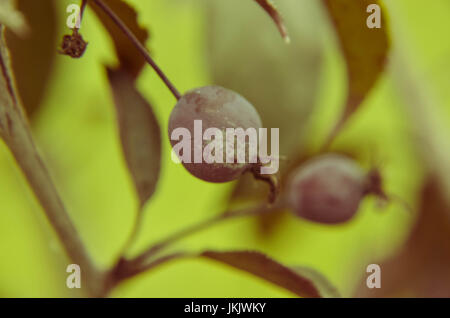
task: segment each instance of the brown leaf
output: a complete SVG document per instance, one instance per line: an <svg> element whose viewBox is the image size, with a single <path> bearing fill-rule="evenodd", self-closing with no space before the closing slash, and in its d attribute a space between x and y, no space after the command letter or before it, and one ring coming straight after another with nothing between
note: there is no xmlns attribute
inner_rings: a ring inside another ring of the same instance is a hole
<svg viewBox="0 0 450 318"><path fill-rule="evenodd" d="M379 1L371 0L323 0L326 8L332 21L346 62L348 77L348 88L346 105L343 113L332 133L331 139L338 131L350 116L357 110L361 103L373 87L383 70L385 66L390 45L385 17L386 13L386 8L382 7ZM369 29L366 23L370 13L367 13L367 7L371 4L376 4L381 6L381 28L377 28Z"/></svg>
<svg viewBox="0 0 450 318"><path fill-rule="evenodd" d="M51 73L54 60L57 53L56 46L58 25L54 0L45 0L37 1L21 0L17 2L18 8L24 15L29 26L29 31L26 37L19 37L11 31L7 29L6 36L6 40L12 56L12 64L16 79L17 87L27 113L30 117L37 112L41 104Z"/></svg>
<svg viewBox="0 0 450 318"><path fill-rule="evenodd" d="M341 296L339 292L336 287L331 284L326 277L316 270L312 268L300 266L296 266L296 267L291 268L296 272L303 277L311 279L313 281L320 292L321 296L325 298L340 298Z"/></svg>
<svg viewBox="0 0 450 318"><path fill-rule="evenodd" d="M299 296L303 297L318 298L324 296L321 292L310 272L305 276L292 269L281 264L261 253L250 251L240 251L224 252L206 251L201 254L201 256L220 262L224 263L233 267L252 274L256 276L288 290ZM323 285L322 280L318 283Z"/></svg>
<svg viewBox="0 0 450 318"><path fill-rule="evenodd" d="M134 79L127 71L121 70L115 70L108 68L107 73L114 97L120 135L124 156L133 179L139 197L141 208L155 191L156 185L159 177L161 161L161 137L160 128L156 118L149 104L134 87Z"/></svg>
<svg viewBox="0 0 450 318"><path fill-rule="evenodd" d="M368 289L366 285L366 277L362 280L356 295L358 297L450 297L450 217L450 207L447 203L438 182L432 178L427 181L423 189L421 204L417 221L409 237L403 247L393 257L380 263L374 260L381 267L381 289Z"/></svg>
<svg viewBox="0 0 450 318"><path fill-rule="evenodd" d="M120 64L120 68L127 71L135 78L136 78L145 64L145 60L133 44L124 34L99 7L94 4L91 7L97 15L104 26L109 33L114 43L115 48ZM142 44L144 44L148 38L148 31L137 24L137 14L135 10L125 2L120 0L103 0L121 19L133 33Z"/></svg>
<svg viewBox="0 0 450 318"><path fill-rule="evenodd" d="M269 15L272 18L276 25L281 35L286 42L289 43L290 41L287 30L284 24L283 19L281 15L273 4L270 0L255 0Z"/></svg>

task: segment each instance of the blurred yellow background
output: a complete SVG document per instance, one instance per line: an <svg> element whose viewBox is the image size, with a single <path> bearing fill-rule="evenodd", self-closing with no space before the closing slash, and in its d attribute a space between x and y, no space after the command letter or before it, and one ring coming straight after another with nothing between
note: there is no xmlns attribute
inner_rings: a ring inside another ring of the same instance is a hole
<svg viewBox="0 0 450 318"><path fill-rule="evenodd" d="M245 36L252 32L262 54L283 60L282 74L289 78L297 78L296 58L301 53L295 41L302 40L306 54L321 54L316 68L307 70L311 75L299 77L305 82L289 82L289 88L280 92L295 100L296 92L309 85L309 77L317 74L318 90L307 90L313 103L306 105L295 105L304 117L298 118L299 134L297 142L311 149L319 146L341 109L345 94L345 67L330 24L317 0L276 0L292 36L292 45L285 45L268 17L252 1L208 0L127 0L139 13L139 22L151 32L147 45L155 59L181 91L215 82L222 69L234 69L227 75L237 77L233 88L240 93L241 77L251 80L245 69L229 64L243 56L238 51L247 50L246 58L251 59L253 54ZM103 66L116 64L112 42L92 11L87 8L81 31L89 44L85 55L77 61L58 54L55 59L50 81L40 110L32 124L37 142L75 224L94 259L103 267L110 266L129 234L137 208L137 199L121 152L111 94ZM358 153L366 168L374 157L379 160L388 193L396 194L416 208L427 167L426 152L420 145L422 130L418 128L415 114L399 84L402 72L410 72L413 81L436 101L426 111L444 122L442 136L449 136L450 118L449 62L450 50L450 4L448 0L385 0L393 46L390 65L359 111L351 120L333 146L337 149L351 149ZM366 274L366 266L393 253L405 239L415 217L396 202L380 210L371 198L365 200L356 218L350 223L337 226L317 225L285 215L267 236L261 235L258 222L252 219L233 220L183 241L182 246L191 249L257 249L286 264L310 266L320 271L346 296L351 296L355 287ZM66 266L70 264L49 224L4 143L0 143L0 297L58 297L81 296L80 292L66 288ZM138 81L138 89L150 102L160 122L163 136L162 170L157 192L146 206L141 234L132 251L136 253L158 238L223 210L234 184L210 184L192 177L182 166L171 162L166 122L176 101L152 70L146 66ZM204 259L175 261L136 277L120 286L112 293L112 297L292 297L289 292L247 274ZM67 6L74 0L57 1L58 25L58 40L69 31L65 25ZM228 37L224 31L238 26L246 30ZM254 78L264 91L265 79L256 74ZM298 57L298 63L306 64L304 55ZM212 44L210 32L218 32Z"/></svg>

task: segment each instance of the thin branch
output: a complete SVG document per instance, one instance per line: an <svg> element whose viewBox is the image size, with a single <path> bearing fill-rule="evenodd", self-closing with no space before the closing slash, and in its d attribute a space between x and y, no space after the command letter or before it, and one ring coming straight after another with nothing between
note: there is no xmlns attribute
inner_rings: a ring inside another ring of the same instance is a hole
<svg viewBox="0 0 450 318"><path fill-rule="evenodd" d="M141 218L142 220L142 214L143 214L141 210L139 210L133 222L132 228L130 233L125 243L121 249L120 253L119 251L118 263L121 259L125 258L125 255L130 248L131 248L137 237L141 229L142 225Z"/></svg>
<svg viewBox="0 0 450 318"><path fill-rule="evenodd" d="M131 266L126 260L122 260L118 265L115 270L111 272L111 284L109 285L109 289L106 289L105 294L108 294L111 289L121 282L137 275L146 271L148 271L169 261L177 259L197 256L197 253L175 252L160 257L148 263L142 264L136 264L136 266Z"/></svg>
<svg viewBox="0 0 450 318"><path fill-rule="evenodd" d="M37 150L16 89L8 52L4 38L4 27L0 24L0 66L1 70L0 79L0 136L6 143L36 196L67 253L72 261L81 266L86 278L86 284L93 295L97 291L96 279L99 278L98 272L90 258L72 222L54 185L47 168Z"/></svg>
<svg viewBox="0 0 450 318"><path fill-rule="evenodd" d="M140 267L148 261L152 257L170 245L180 240L204 230L227 220L235 218L252 216L261 215L273 212L282 207L282 202L280 201L273 205L264 204L251 208L228 211L196 224L181 230L171 235L150 247L144 252L142 254L131 260L127 261L131 267Z"/></svg>
<svg viewBox="0 0 450 318"><path fill-rule="evenodd" d="M181 94L158 66L150 55L147 50L139 40L133 33L125 24L115 13L112 9L107 6L102 0L89 0L96 4L100 9L102 9L130 40L141 53L150 66L155 70L158 75L172 93L177 100L181 99Z"/></svg>
<svg viewBox="0 0 450 318"><path fill-rule="evenodd" d="M274 212L284 207L284 200L279 200L273 205L263 204L255 207L236 210L230 210L206 220L176 232L152 246L140 255L133 259L129 260L122 258L118 261L116 265L110 273L110 283L105 291L106 294L113 288L122 281L149 270L169 261L176 259L197 256L197 253L183 252L176 252L158 257L152 261L151 258L155 256L161 251L180 240L206 229L230 219L253 216L257 216Z"/></svg>
<svg viewBox="0 0 450 318"><path fill-rule="evenodd" d="M272 18L276 25L280 33L286 44L289 44L291 40L288 34L287 29L283 21L283 19L281 15L270 0L255 0L269 15Z"/></svg>

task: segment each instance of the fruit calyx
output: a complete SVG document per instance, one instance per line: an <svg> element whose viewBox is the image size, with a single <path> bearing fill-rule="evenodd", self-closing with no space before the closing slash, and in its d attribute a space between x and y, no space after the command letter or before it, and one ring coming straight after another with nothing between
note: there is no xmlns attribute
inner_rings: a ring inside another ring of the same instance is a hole
<svg viewBox="0 0 450 318"><path fill-rule="evenodd" d="M366 179L366 184L364 192L365 196L371 194L376 196L384 201L388 201L389 199L388 195L387 195L383 189L382 182L383 184L383 179L379 170L375 168L372 168L368 173Z"/></svg>

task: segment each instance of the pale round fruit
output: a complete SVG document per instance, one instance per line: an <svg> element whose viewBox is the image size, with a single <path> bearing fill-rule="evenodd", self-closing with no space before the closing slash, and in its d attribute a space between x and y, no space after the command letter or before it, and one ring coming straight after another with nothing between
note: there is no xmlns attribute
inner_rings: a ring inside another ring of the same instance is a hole
<svg viewBox="0 0 450 318"><path fill-rule="evenodd" d="M171 140L172 132L177 128L186 128L190 133L192 137L191 142L191 158L193 162L195 148L194 139L194 120L202 120L202 126L201 135L209 128L217 128L222 131L224 136L227 128L254 128L257 132L262 126L261 119L253 105L240 95L230 90L217 86L206 86L189 91L180 98L170 115L168 132L172 146L175 146L180 140ZM236 179L252 165L249 163L240 163L236 162L230 163L222 162L224 163L206 163L202 157L202 163L186 162L182 162L186 169L193 175L205 181L218 183L231 181ZM203 151L208 142L204 140L197 151Z"/></svg>
<svg viewBox="0 0 450 318"><path fill-rule="evenodd" d="M288 201L291 208L296 216L315 222L329 224L334 224L349 221L357 212L360 204L363 198L367 193L367 175L363 169L352 159L343 155L333 154L327 154L315 158L304 164L297 170L293 172L288 191Z"/></svg>

